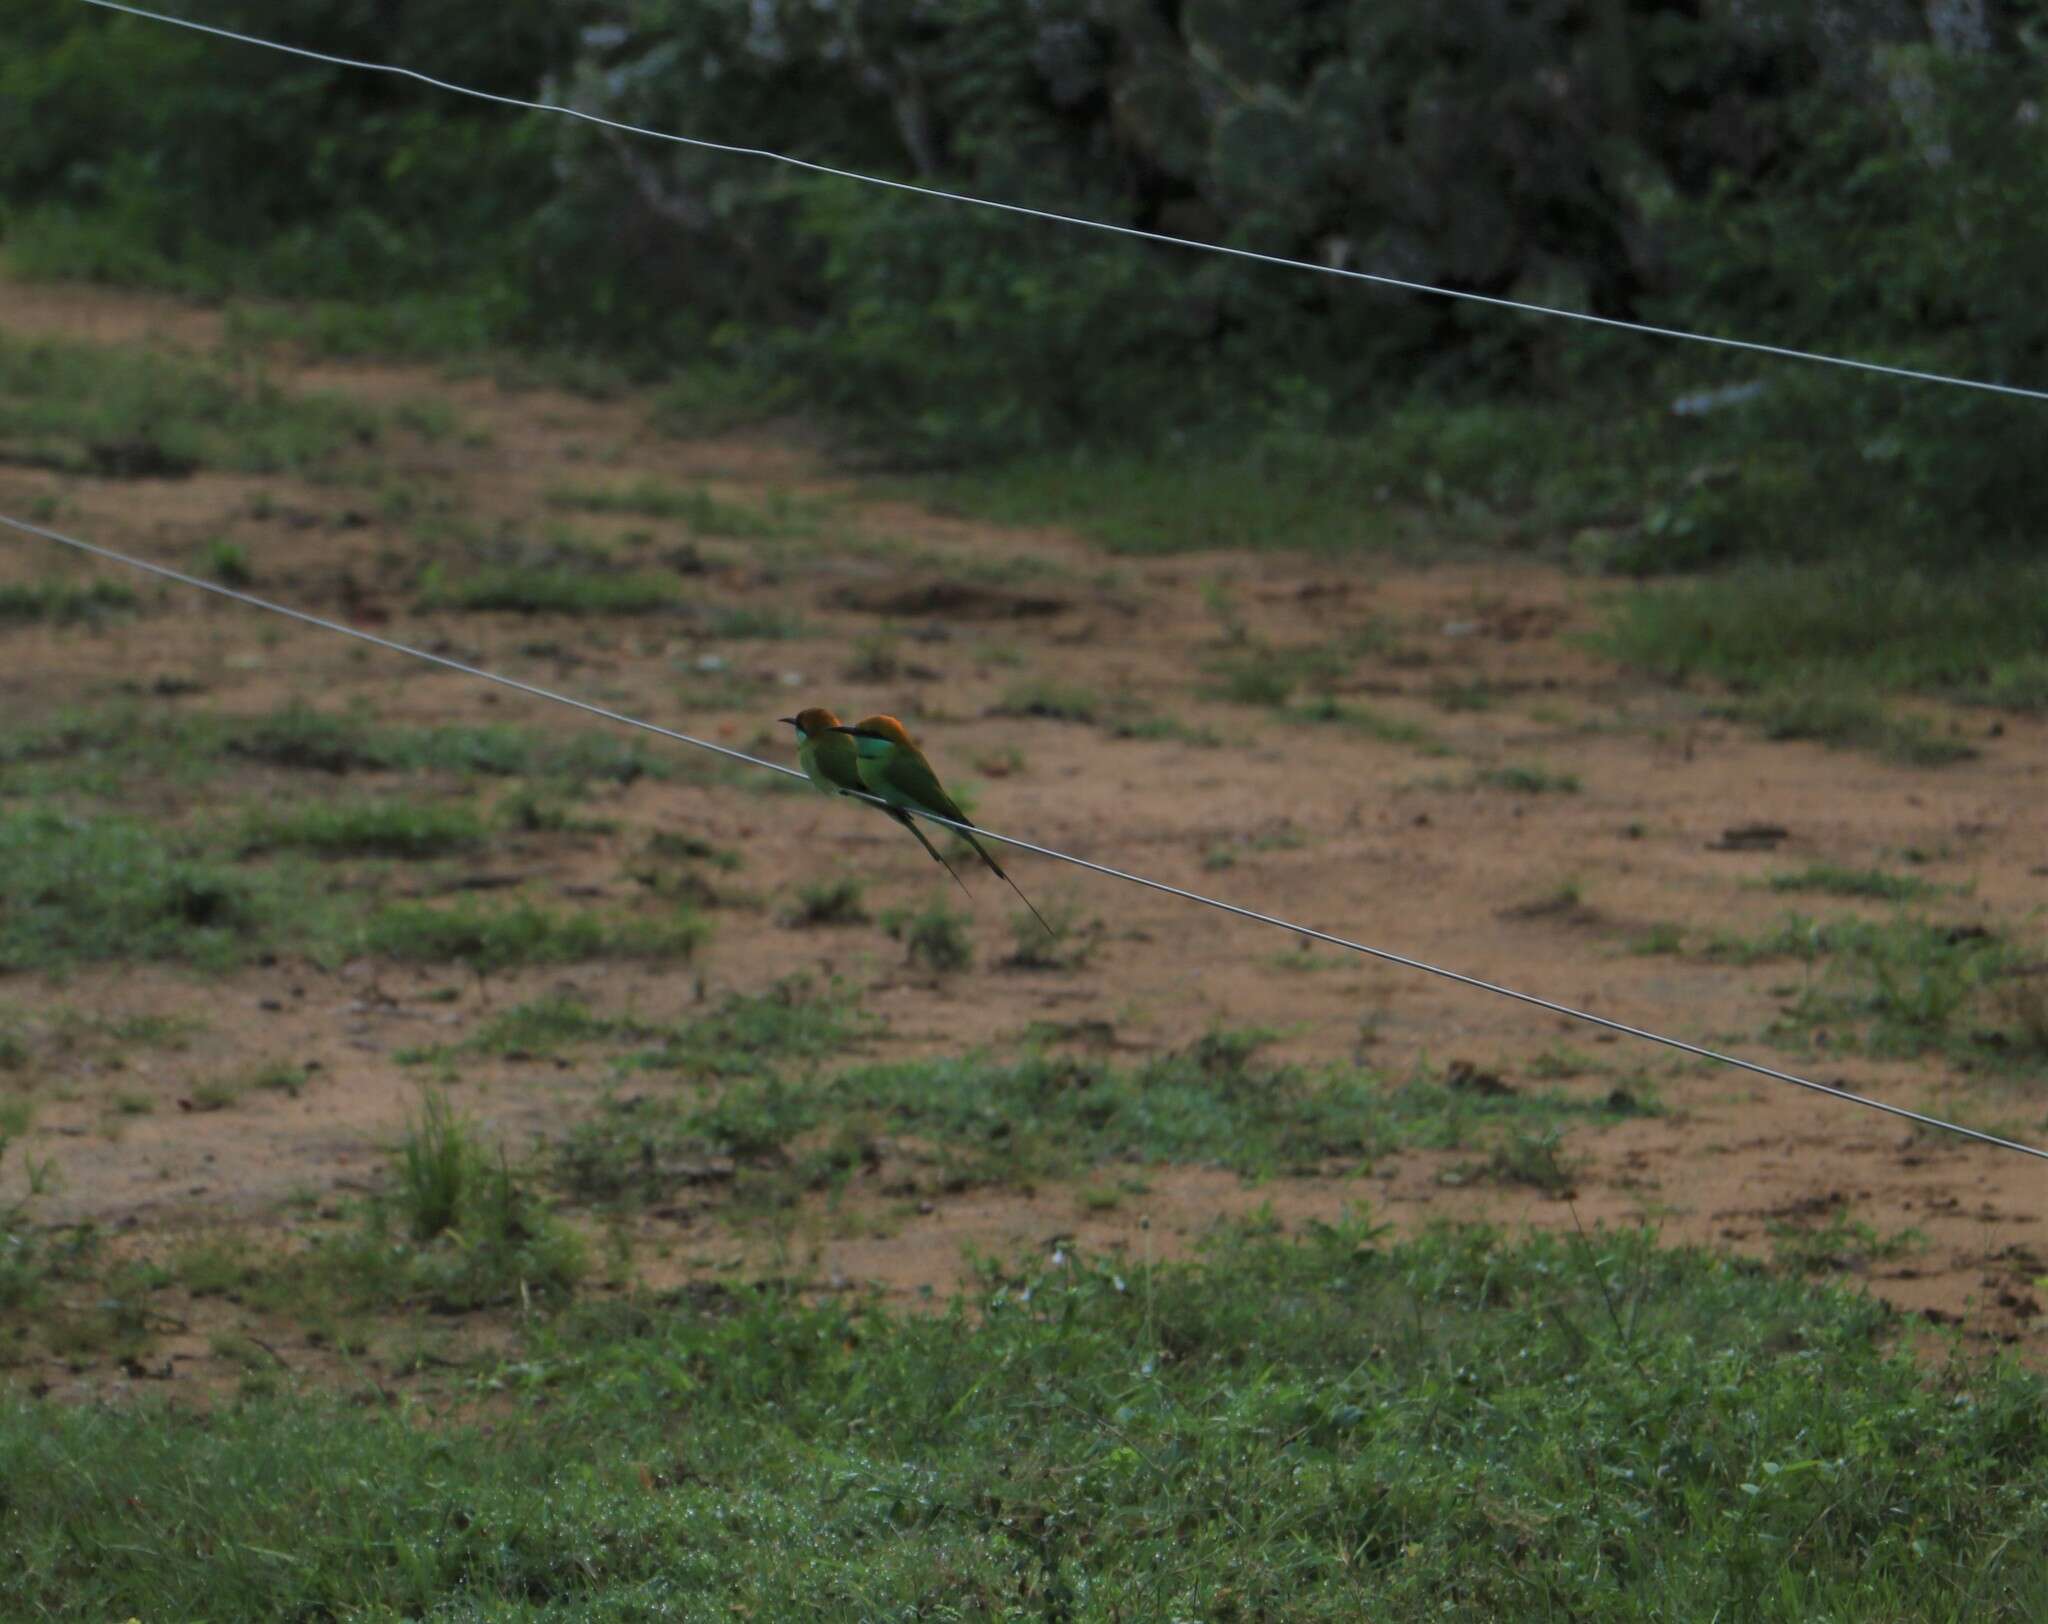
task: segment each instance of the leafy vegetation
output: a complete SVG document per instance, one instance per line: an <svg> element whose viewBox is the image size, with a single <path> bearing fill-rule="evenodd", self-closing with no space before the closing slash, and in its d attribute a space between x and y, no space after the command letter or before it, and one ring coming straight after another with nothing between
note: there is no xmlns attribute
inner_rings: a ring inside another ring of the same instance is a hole
<svg viewBox="0 0 2048 1624"><path fill-rule="evenodd" d="M335 396L288 395L252 369L231 370L150 350L14 339L0 333L0 451L8 460L113 477L164 477L211 466L254 472L305 470L346 449L372 443L380 431L379 419L365 408Z"/></svg>
<svg viewBox="0 0 2048 1624"><path fill-rule="evenodd" d="M1801 959L1813 967L1802 985L1794 989L1774 1032L1783 1040L1801 1044L1823 1031L1831 1044L1858 1043L1874 1054L1902 1057L1937 1051L1994 1067L2037 1067L2048 1058L2048 1028L2025 991L2025 957L2015 944L1982 926L1933 923L1901 914L1883 922L1849 918L1824 922L1794 913L1758 938L1717 940L1708 950L1716 956L1747 963L1779 958Z"/></svg>
<svg viewBox="0 0 2048 1624"><path fill-rule="evenodd" d="M870 917L864 905L864 884L857 877L843 875L827 880L799 884L795 905L784 915L784 922L796 928L848 925L867 923Z"/></svg>
<svg viewBox="0 0 2048 1624"><path fill-rule="evenodd" d="M459 582L432 584L418 602L424 610L500 611L526 614L611 615L651 613L674 608L680 598L675 582L667 576L650 573L616 574L585 572L562 568L507 567L483 571Z"/></svg>
<svg viewBox="0 0 2048 1624"><path fill-rule="evenodd" d="M364 946L374 954L402 961L463 963L482 975L519 965L562 963L601 959L688 959L703 942L708 929L694 913L680 908L658 918L607 916L584 910L558 914L528 901L494 906L467 900L444 906L414 903L389 903L372 914L364 929Z"/></svg>
<svg viewBox="0 0 2048 1624"><path fill-rule="evenodd" d="M1895 902L1919 900L1936 893L1940 888L1914 876L1889 873L1878 869L1854 869L1832 864L1813 864L1801 870L1775 873L1769 877L1770 890L1781 892L1817 892L1825 895L1859 897Z"/></svg>
<svg viewBox="0 0 2048 1624"><path fill-rule="evenodd" d="M351 803L314 802L288 809L270 808L248 817L241 832L240 845L245 853L293 849L330 857L354 856L420 859L476 848L483 843L486 830L480 818L466 807L387 800Z"/></svg>
<svg viewBox="0 0 2048 1624"><path fill-rule="evenodd" d="M919 910L895 909L882 915L882 927L891 937L904 942L907 962L942 974L963 971L971 966L975 952L967 929L968 917L940 899Z"/></svg>
<svg viewBox="0 0 2048 1624"><path fill-rule="evenodd" d="M1085 1166L1121 1162L1217 1164L1250 1175L1320 1171L1328 1160L1365 1161L1401 1146L1456 1148L1503 1126L1611 1118L1609 1106L1520 1093L1474 1094L1424 1076L1392 1088L1370 1073L1348 1070L1317 1072L1257 1063L1262 1033L1218 1032L1169 1057L1132 1070L1052 1055L1011 1062L976 1056L854 1069L798 1096L771 1077L721 1095L718 1117L774 1123L773 1135L754 1134L755 1149L783 1149L824 1123L868 1124L936 1146L946 1182L998 1183L1071 1174Z"/></svg>
<svg viewBox="0 0 2048 1624"><path fill-rule="evenodd" d="M810 507L782 493L764 509L718 498L703 487L678 488L645 479L622 485L597 486L565 485L548 492L548 500L556 506L591 512L623 514L680 521L696 534L751 540L784 539L815 535L819 522Z"/></svg>
<svg viewBox="0 0 2048 1624"><path fill-rule="evenodd" d="M139 601L133 590L120 582L103 580L77 581L59 579L30 583L8 583L0 586L0 623L45 623L63 626L95 623L135 609Z"/></svg>
<svg viewBox="0 0 2048 1624"><path fill-rule="evenodd" d="M1582 786L1575 774L1557 772L1543 766L1518 764L1482 771L1476 776L1479 783L1519 794L1576 793Z"/></svg>
<svg viewBox="0 0 2048 1624"><path fill-rule="evenodd" d="M596 392L668 372L677 420L711 425L802 397L866 427L900 459L1010 459L995 487L977 475L963 499L1081 521L1116 547L1380 546L1425 529L1567 543L1589 565L1653 573L1749 559L1918 558L1930 569L2019 552L2041 518L2020 402L1782 366L1407 296L875 190L437 95L391 105L385 80L305 59L224 59L215 42L37 0L0 24L0 229L23 270L309 300L299 314L241 317L245 335L283 328L319 350L473 356L510 342L557 352L552 374ZM1482 293L1977 376L2024 379L2048 351L2048 318L2023 291L2041 257L2043 153L2010 133L2032 117L2042 42L2025 22L1895 7L1840 21L1807 9L1617 8L1599 20L1478 0L1347 0L1274 21L1233 0L1142 15L1066 0L1022 12L980 3L941 16L651 0L601 31L578 8L469 1L380 25L302 0L259 8L234 0L217 16L355 57L432 62L438 73L514 94L574 84L581 107L663 127L681 105L774 151L1154 230ZM288 463L308 441L253 387L223 386L196 416L247 413L246 454ZM562 498L699 522L691 494L588 485ZM2039 695L2040 669L1992 656L1991 687ZM109 150L98 113L118 100L126 139Z"/></svg>
<svg viewBox="0 0 2048 1624"><path fill-rule="evenodd" d="M209 858L185 855L153 828L114 818L74 819L46 810L0 811L0 969L59 968L82 961L168 959L216 968L244 961L283 935L287 913L279 886ZM313 911L311 896L290 897Z"/></svg>
<svg viewBox="0 0 2048 1624"><path fill-rule="evenodd" d="M203 1413L165 1406L0 1409L0 1484L39 1486L0 1501L10 1551L0 1596L10 1610L82 1617L425 1613L447 1607L644 1612L680 1583L717 1611L812 1617L845 1609L991 1614L1081 1605L1134 1616L1424 1617L1456 1603L1485 1616L1624 1620L1654 1608L1695 1617L1954 1616L1961 1595L1989 1616L2026 1617L2048 1592L2039 1380L2012 1366L1958 1364L1937 1379L1890 1350L1886 1313L1869 1298L1607 1233L1588 1243L1449 1230L1398 1244L1357 1220L1284 1238L1252 1227L1193 1264L1114 1263L1060 1251L988 1271L959 1312L903 1314L762 1288L588 1304L531 1323L516 1354L476 1370L489 1415L426 1426L321 1398L252 1397ZM848 1394L862 1422L849 1444Z"/></svg>
<svg viewBox="0 0 2048 1624"><path fill-rule="evenodd" d="M1964 742L1932 734L1919 718L1895 718L1878 703L1877 693L1900 690L2030 712L2048 705L2048 578L2037 563L2021 558L1957 565L1937 573L1891 559L1860 561L1852 551L1832 563L1752 564L1704 579L1631 593L1618 599L1600 644L1631 665L1677 679L1705 676L1733 685L1740 695L1736 711L1778 736L1810 737L1867 747L1918 764L1936 765L1971 753Z"/></svg>

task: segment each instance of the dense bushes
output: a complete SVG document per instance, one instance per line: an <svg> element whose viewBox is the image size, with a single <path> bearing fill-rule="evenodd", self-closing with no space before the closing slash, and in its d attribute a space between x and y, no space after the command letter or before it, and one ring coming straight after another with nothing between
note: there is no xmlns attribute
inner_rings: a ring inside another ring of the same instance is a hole
<svg viewBox="0 0 2048 1624"><path fill-rule="evenodd" d="M1334 0L1277 9L1242 0L966 0L821 7L806 0L623 0L617 5L461 0L216 0L206 19L698 136L1138 226L1468 289L2018 381L2048 380L2048 317L2029 289L2042 252L2048 162L2036 137L2041 5L1820 8L1779 0ZM716 353L785 375L880 433L899 457L947 459L1279 420L1319 430L1374 419L1394 400L1508 392L1599 412L1658 410L1676 391L1756 378L1763 392L1689 429L1628 561L1652 565L1821 551L1847 531L1961 552L2029 535L2038 509L2026 443L2038 406L1695 352L879 191L757 160L650 142L41 0L0 23L0 215L16 262L35 268L376 304L358 335L433 348L513 339L609 350L654 367Z"/></svg>

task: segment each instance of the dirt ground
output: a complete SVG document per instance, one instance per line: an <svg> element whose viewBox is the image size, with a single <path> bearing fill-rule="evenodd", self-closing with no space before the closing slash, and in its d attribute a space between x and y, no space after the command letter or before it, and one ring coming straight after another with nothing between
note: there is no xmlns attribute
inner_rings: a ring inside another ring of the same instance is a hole
<svg viewBox="0 0 2048 1624"><path fill-rule="evenodd" d="M273 377L383 406L445 401L463 432L391 438L381 475L507 534L564 518L596 536L652 533L651 558L694 544L693 597L800 617L797 638L708 641L688 624L417 613L403 561L411 532L360 488L285 476L99 480L0 464L0 512L57 499L59 529L182 567L210 536L246 546L271 597L788 763L783 716L806 702L903 715L942 768L974 782L989 827L1888 1100L2038 1140L2048 1133L2040 1094L2015 1081L1834 1051L1824 1030L1793 1055L1766 1040L1803 969L1629 949L1654 927L1757 934L1797 907L1883 917L1884 906L1771 893L1767 875L1816 863L1899 869L1953 888L1929 912L2038 938L2048 734L2039 718L1929 711L1979 746L1975 758L1935 770L1759 736L1584 649L1608 586L1539 563L1216 552L1115 559L1060 531L995 528L927 507L846 468L791 424L691 440L656 432L643 399L598 400L397 365L306 364L273 354ZM1287 1225L1363 1204L1402 1227L1473 1216L1541 1228L1655 1225L1666 1239L1769 1255L1774 1225L1918 1229L1927 1244L1855 1269L1902 1309L2042 1358L2042 1166L1460 987L1018 853L1009 868L1037 901L1101 923L1100 947L1078 972L1004 969L1014 900L984 876L974 886L975 969L935 978L874 927L792 931L777 916L796 883L855 867L878 905L923 902L944 880L901 832L822 800L723 783L642 782L606 793L600 811L629 829L686 831L745 854L736 884L763 905L718 910L709 948L685 967L591 966L474 981L371 964L272 964L220 978L144 966L0 980L0 1003L204 1017L186 1047L101 1065L89 1050L39 1079L26 1157L50 1170L34 1212L50 1224L89 1220L139 1252L215 1231L288 1234L297 1213L372 1185L419 1094L393 1050L456 1036L491 1009L566 984L601 1006L661 1018L799 971L846 978L882 1023L863 1052L892 1057L1007 1045L1036 1024L1126 1058L1177 1048L1213 1023L1274 1028L1288 1059L1366 1061L1392 1077L1465 1059L1521 1086L1599 1093L1647 1081L1666 1111L1569 1136L1576 1197L1445 1177L1453 1156L1405 1153L1355 1173L1249 1184L1212 1169L1147 1169L1143 1189L1104 1211L1075 1185L945 1197L904 1223L816 1222L795 1259L717 1211L636 1220L633 1271L655 1288L702 1273L800 1271L811 1283L941 1299L967 1276L963 1257L1072 1243L1162 1258L1184 1250L1219 1216L1267 1206ZM165 708L263 712L293 697L398 721L500 720L563 733L604 723L200 595L178 593L106 630L6 629L0 692L16 725L137 690ZM1427 729L1444 753L1218 699L1208 667L1231 651L1224 602L1246 644L1364 646L1337 697ZM0 284L0 327L10 334L211 350L220 318L161 300L89 289ZM549 512L551 487L650 479L756 505L798 497L830 516L814 538L694 541L679 520ZM554 1135L601 1087L593 1071L502 1061L464 1083L463 1108L515 1147ZM300 1095L252 1094L228 1110L112 1114L115 1092L144 1085L175 1096L201 1077L283 1056L320 1064ZM1113 727L1007 713L1003 698L1029 682L1087 689L1220 739L1121 737ZM571 898L620 892L621 847L595 836L541 877ZM0 582L71 570L44 542L6 535ZM1577 778L1577 792L1516 793L1481 776L1514 765ZM859 639L891 635L894 675L852 674ZM1786 831L1774 847L1728 849L1724 831L1763 822ZM199 1376L211 1358L199 1323L168 1345ZM22 1157L0 1169L0 1197L21 1195Z"/></svg>

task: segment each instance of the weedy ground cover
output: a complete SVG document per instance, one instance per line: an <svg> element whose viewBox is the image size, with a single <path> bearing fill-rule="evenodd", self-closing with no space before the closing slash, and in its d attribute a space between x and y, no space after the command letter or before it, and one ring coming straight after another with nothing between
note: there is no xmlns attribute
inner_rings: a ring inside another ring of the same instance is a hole
<svg viewBox="0 0 2048 1624"><path fill-rule="evenodd" d="M1264 1223L1221 1236L1203 1259L1164 1267L1056 1252L986 1269L951 1312L899 1314L841 1297L820 1306L776 1288L706 1288L578 1306L532 1319L516 1350L472 1369L489 1421L363 1409L317 1394L251 1396L214 1410L0 1407L0 1599L12 1611L63 1617L428 1613L454 1604L510 1617L612 1618L677 1607L778 1617L919 1613L1323 1618L1477 1616L1553 1619L2035 1616L2048 1596L2048 1449L2039 1379L1996 1363L1930 1374L1888 1347L1888 1314L1871 1299L1633 1236L1508 1242L1494 1232L1444 1230L1398 1244L1360 1220L1282 1237Z"/></svg>

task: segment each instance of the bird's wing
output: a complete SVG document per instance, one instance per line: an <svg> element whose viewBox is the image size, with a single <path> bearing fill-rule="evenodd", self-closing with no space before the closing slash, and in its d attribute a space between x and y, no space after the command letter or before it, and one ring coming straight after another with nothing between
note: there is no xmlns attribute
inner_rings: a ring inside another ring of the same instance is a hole
<svg viewBox="0 0 2048 1624"><path fill-rule="evenodd" d="M861 792L865 789L858 772L858 752L853 740L845 734L829 733L810 741L816 750L813 757L821 774L840 789Z"/></svg>
<svg viewBox="0 0 2048 1624"><path fill-rule="evenodd" d="M969 822L965 814L947 794L929 765L919 754L898 747L883 762L883 776L892 788L916 806L962 824Z"/></svg>

